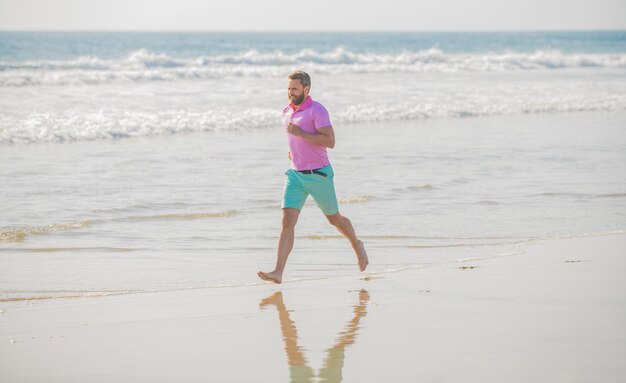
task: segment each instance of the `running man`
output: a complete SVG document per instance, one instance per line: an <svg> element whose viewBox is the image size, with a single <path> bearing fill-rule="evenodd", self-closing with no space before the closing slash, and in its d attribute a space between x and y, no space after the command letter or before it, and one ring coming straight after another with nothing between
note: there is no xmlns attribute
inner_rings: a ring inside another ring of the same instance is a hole
<svg viewBox="0 0 626 383"><path fill-rule="evenodd" d="M260 278L270 282L281 283L287 259L293 247L295 226L302 208L309 194L313 197L331 225L335 226L341 234L349 240L355 252L360 271L364 271L369 263L363 242L358 239L350 220L339 213L333 180L334 173L327 154L327 149L335 147L335 136L326 107L310 98L311 81L309 75L302 71L296 71L289 75L288 88L288 98L290 102L283 110L283 118L287 132L290 151L288 156L292 163L292 168L285 173L286 177L284 188L282 206L282 227L278 244L276 265L274 271L257 273Z"/></svg>

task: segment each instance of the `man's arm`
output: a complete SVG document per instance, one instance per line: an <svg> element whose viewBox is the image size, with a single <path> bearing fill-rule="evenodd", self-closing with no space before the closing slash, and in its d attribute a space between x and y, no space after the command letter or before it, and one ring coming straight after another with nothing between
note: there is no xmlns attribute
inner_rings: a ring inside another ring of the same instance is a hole
<svg viewBox="0 0 626 383"><path fill-rule="evenodd" d="M300 137L309 142L329 148L334 148L335 144L335 138L334 131L332 126L328 126L317 129L317 134L312 134L301 130L300 127L293 123L289 123L287 128L287 132L295 135Z"/></svg>

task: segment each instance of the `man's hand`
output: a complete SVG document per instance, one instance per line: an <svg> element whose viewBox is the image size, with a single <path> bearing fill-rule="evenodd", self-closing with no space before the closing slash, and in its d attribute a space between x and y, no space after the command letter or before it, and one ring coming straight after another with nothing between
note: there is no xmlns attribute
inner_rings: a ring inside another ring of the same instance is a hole
<svg viewBox="0 0 626 383"><path fill-rule="evenodd" d="M294 136L298 136L309 142L329 148L334 148L335 143L335 139L333 127L329 126L316 129L318 133L314 134L302 130L299 126L291 122L286 126L286 131Z"/></svg>
<svg viewBox="0 0 626 383"><path fill-rule="evenodd" d="M302 136L302 131L300 127L292 122L289 122L289 123L286 129L287 132L296 136Z"/></svg>

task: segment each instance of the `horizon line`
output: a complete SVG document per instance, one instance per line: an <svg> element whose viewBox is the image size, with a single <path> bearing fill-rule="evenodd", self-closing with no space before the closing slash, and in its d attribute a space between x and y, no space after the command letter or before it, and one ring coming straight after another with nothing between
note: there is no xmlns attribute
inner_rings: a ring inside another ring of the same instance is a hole
<svg viewBox="0 0 626 383"><path fill-rule="evenodd" d="M506 33L513 32L613 32L626 32L626 29L597 29L593 28L585 29L459 29L411 30L407 29L391 30L330 30L256 30L252 29L248 30L244 29L238 30L210 30L192 29L188 30L180 29L4 29L0 28L0 32L60 32L64 33L71 32L101 33L105 32L118 33L224 33L323 33L471 33L502 32Z"/></svg>

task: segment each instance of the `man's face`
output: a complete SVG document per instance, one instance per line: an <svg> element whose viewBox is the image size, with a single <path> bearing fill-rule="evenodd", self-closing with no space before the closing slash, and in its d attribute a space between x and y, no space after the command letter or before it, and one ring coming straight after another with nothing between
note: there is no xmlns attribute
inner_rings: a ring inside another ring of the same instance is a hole
<svg viewBox="0 0 626 383"><path fill-rule="evenodd" d="M290 79L288 83L288 97L290 102L294 105L299 105L305 100L308 95L310 86L303 87L299 79Z"/></svg>

